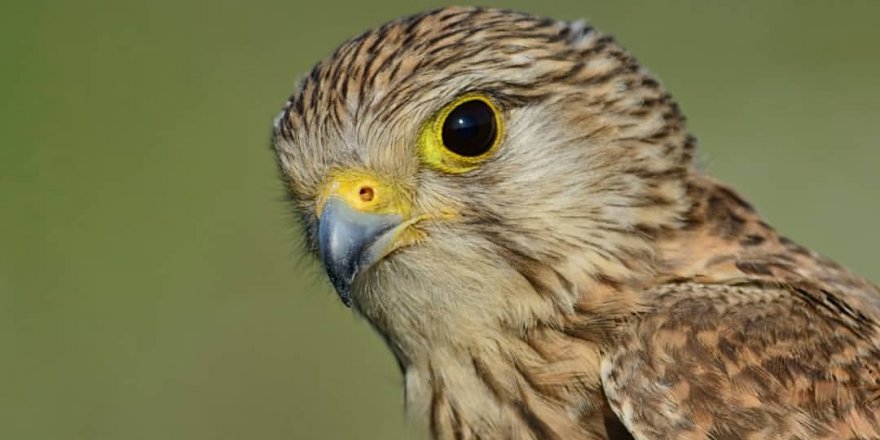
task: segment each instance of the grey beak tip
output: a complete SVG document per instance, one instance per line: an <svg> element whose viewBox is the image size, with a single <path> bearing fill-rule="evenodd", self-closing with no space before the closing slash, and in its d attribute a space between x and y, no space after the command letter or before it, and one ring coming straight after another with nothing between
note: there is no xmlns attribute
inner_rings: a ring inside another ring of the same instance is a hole
<svg viewBox="0 0 880 440"><path fill-rule="evenodd" d="M352 304L351 289L351 283L358 270L357 265L349 268L340 267L339 265L335 265L325 257L324 262L325 268L328 274L330 281L344 305L350 308Z"/></svg>
<svg viewBox="0 0 880 440"><path fill-rule="evenodd" d="M352 300L351 299L350 294L346 293L339 295L341 300L346 307L351 308L352 304Z"/></svg>
<svg viewBox="0 0 880 440"><path fill-rule="evenodd" d="M351 308L352 304L352 301L350 288L350 284L346 283L345 285L335 285L337 293L339 297L342 302L346 307Z"/></svg>

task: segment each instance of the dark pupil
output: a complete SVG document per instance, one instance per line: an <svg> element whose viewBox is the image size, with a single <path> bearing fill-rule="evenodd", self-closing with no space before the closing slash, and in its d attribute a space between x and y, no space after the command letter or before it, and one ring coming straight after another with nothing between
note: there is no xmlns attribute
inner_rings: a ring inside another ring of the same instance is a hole
<svg viewBox="0 0 880 440"><path fill-rule="evenodd" d="M463 103L457 107L449 114L444 122L442 130L442 139L446 148L459 155L469 157L479 156L490 150L494 143L496 135L495 117L492 108L485 102L478 100L474 100Z"/></svg>

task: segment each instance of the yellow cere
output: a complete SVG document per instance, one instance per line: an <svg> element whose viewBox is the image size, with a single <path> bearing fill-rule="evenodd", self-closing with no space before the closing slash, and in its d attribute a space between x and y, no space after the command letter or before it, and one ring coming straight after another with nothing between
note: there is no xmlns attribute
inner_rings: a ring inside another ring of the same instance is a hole
<svg viewBox="0 0 880 440"><path fill-rule="evenodd" d="M379 214L396 214L408 219L412 209L410 199L402 188L371 173L358 170L338 170L333 172L322 189L317 201L316 213L319 217L323 206L330 197L337 197L343 200L351 207L363 212Z"/></svg>
<svg viewBox="0 0 880 440"><path fill-rule="evenodd" d="M423 161L429 166L440 171L453 174L463 173L474 169L486 159L494 155L500 145L504 129L500 112L497 106L487 96L477 93L470 93L462 96L448 104L424 124L419 135L419 151ZM442 135L444 122L451 112L461 104L475 100L482 101L492 109L495 119L497 134L493 145L486 153L475 157L466 157L453 152L444 145Z"/></svg>

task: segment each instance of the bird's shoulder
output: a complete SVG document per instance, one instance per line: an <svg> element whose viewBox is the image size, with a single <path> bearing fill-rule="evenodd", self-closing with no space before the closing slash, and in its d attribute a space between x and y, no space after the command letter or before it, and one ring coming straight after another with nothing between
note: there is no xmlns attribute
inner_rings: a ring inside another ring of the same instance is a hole
<svg viewBox="0 0 880 440"><path fill-rule="evenodd" d="M880 288L830 259L784 236L766 222L752 205L732 189L707 177L697 175L689 185L689 197L694 201L683 221L683 227L657 237L657 275L652 282L652 287L690 282L708 286L717 285L727 286L748 284L785 287L779 292L788 292L785 297L806 300L815 297L826 305L843 313L850 309L855 310L873 320L880 321ZM712 292L719 288L707 287ZM774 290L763 288L763 293ZM645 289L650 295L651 289Z"/></svg>
<svg viewBox="0 0 880 440"><path fill-rule="evenodd" d="M650 307L622 331L619 342L602 362L602 382L609 404L636 439L663 438L749 438L875 438L880 435L880 347L876 322L817 291L757 283L713 284L682 282L661 285L651 291L654 301Z"/></svg>
<svg viewBox="0 0 880 440"><path fill-rule="evenodd" d="M658 276L641 293L641 308L619 331L602 362L602 384L611 407L636 439L749 437L772 438L874 438L880 435L880 295L876 286L830 260L784 237L762 220L753 207L732 190L710 179L695 179L689 194L695 201L683 228L658 240Z"/></svg>

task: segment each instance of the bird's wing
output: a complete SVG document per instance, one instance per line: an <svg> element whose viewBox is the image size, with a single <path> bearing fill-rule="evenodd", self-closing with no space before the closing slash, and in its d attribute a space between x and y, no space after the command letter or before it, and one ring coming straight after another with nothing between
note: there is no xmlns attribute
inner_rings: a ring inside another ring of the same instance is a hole
<svg viewBox="0 0 880 440"><path fill-rule="evenodd" d="M602 382L612 409L636 440L659 439L753 438L758 439L880 439L880 339L876 322L848 306L840 297L818 288L752 283L721 285L684 282L661 285L652 295L655 304L624 332L620 341L602 362Z"/></svg>

